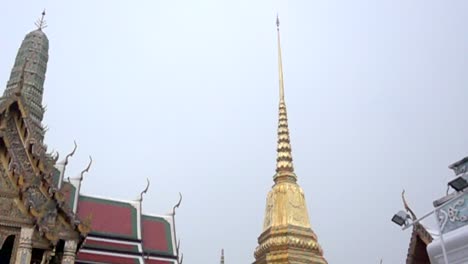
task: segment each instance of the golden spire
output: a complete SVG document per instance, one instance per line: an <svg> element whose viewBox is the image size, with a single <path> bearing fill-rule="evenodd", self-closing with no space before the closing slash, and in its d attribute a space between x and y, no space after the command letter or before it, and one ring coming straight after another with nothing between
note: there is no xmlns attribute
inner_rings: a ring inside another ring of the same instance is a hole
<svg viewBox="0 0 468 264"><path fill-rule="evenodd" d="M304 192L297 182L297 178L294 172L292 159L284 91L284 86L278 16L276 22L278 34L278 57L279 79L279 112L278 135L277 160L276 173L274 177L275 183L268 194L266 204L265 215L262 234L258 237L258 245L254 252L255 260L254 264L284 264L288 263L307 264L328 264L323 256L323 252L316 235L311 228Z"/></svg>
<svg viewBox="0 0 468 264"><path fill-rule="evenodd" d="M279 86L280 102L284 102L284 81L283 77L282 60L281 52L280 37L279 25L280 26L279 16L277 15L276 23L277 27L277 31L278 53L278 60L279 80Z"/></svg>
<svg viewBox="0 0 468 264"><path fill-rule="evenodd" d="M288 125L287 113L285 101L284 96L284 81L283 76L282 61L280 40L279 21L278 15L276 20L277 30L278 54L279 87L279 117L278 126L277 157L276 174L274 178L276 182L282 179L296 181L296 176L294 173L293 162L291 150L290 139Z"/></svg>

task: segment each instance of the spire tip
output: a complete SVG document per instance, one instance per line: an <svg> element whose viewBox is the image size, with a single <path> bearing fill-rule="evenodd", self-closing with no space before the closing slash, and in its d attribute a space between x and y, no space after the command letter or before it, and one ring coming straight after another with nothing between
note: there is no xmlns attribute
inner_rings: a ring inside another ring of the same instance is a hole
<svg viewBox="0 0 468 264"><path fill-rule="evenodd" d="M35 24L38 28L40 30L41 30L47 27L45 19L44 19L46 14L46 10L45 8L41 14L42 15L40 19L39 18Z"/></svg>

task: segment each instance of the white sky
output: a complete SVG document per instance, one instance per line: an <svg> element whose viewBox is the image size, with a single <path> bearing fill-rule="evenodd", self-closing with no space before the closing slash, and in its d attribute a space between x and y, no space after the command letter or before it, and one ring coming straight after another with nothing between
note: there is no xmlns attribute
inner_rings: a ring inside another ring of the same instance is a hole
<svg viewBox="0 0 468 264"><path fill-rule="evenodd" d="M431 209L432 201L444 195L446 181L452 174L446 166L468 154L468 124L465 117L468 94L468 39L466 33L468 2L460 0L447 1L425 0L283 1L249 0L99 1L1 1L0 6L0 82L5 86L19 46L26 33L34 29L34 23L45 6L49 26L46 31L50 41L50 58L45 86L46 124L49 128L46 139L49 148L59 150L63 155L72 149L75 138L80 146L68 169L69 176L75 176L87 163L87 155L92 155L95 162L84 182L84 193L126 199L136 199L149 177L152 184L144 202L144 211L155 213L169 212L182 191L184 199L177 216L177 229L186 263L219 263L220 248L225 248L226 263L251 263L262 225L266 195L272 184L275 162L278 91L275 16L280 10L286 96L296 172L306 195L311 221L329 263L378 263L381 257L385 263L403 263L407 252L410 232L403 232L390 222L391 215L402 208L400 193L405 187L409 202L420 216Z"/></svg>

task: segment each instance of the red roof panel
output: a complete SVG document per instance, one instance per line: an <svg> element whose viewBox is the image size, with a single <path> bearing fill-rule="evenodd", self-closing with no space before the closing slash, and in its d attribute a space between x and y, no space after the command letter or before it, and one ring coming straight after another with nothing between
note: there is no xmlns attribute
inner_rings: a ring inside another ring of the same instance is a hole
<svg viewBox="0 0 468 264"><path fill-rule="evenodd" d="M91 223L92 234L103 235L103 236L123 238L137 239L137 213L136 208L129 203L120 202L116 201L84 196L79 196L78 212L79 219L84 219L90 215L92 220Z"/></svg>
<svg viewBox="0 0 468 264"><path fill-rule="evenodd" d="M164 218L148 216L142 215L142 227L143 243L143 247L145 252L151 252L158 253L162 252L167 254L174 255L171 230L169 222Z"/></svg>

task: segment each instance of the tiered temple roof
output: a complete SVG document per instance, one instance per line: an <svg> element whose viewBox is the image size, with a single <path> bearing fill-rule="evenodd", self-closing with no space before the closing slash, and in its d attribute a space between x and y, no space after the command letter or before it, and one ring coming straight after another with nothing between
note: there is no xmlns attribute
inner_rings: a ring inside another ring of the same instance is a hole
<svg viewBox="0 0 468 264"><path fill-rule="evenodd" d="M144 263L167 264L179 263L178 245L176 244L175 225L175 211L166 215L159 215L143 214L142 209L143 195L144 191L138 199L128 201L81 194L81 184L85 174L89 169L90 165L77 177L71 178L65 177L66 165L71 156L70 154L62 161L57 163L55 182L63 194L67 204L77 215L81 219L90 223L90 231L77 256L77 263L93 263L97 262L110 263Z"/></svg>
<svg viewBox="0 0 468 264"><path fill-rule="evenodd" d="M155 264L176 264L181 263L175 231L175 209L180 203L175 206L172 212L166 215L158 215L144 214L142 210L143 196L147 189L135 200L126 201L81 194L81 183L91 164L77 177L73 178L64 177L69 158L75 153L76 148L62 161L58 162L58 155L46 154L47 147L43 142L45 130L41 123L44 113L42 101L48 57L48 40L44 31L43 16L38 25L38 29L27 34L20 47L4 95L0 99L0 166L0 198L0 209L5 206L21 205L19 209L10 209L15 213L6 217L0 214L0 231L3 225L19 226L24 225L36 227L39 237L31 242L37 244L36 240L44 244L43 249L55 252L55 248L49 248L49 243L55 247L60 239L77 239L78 243L76 263ZM0 232L0 246L3 241L2 232Z"/></svg>
<svg viewBox="0 0 468 264"><path fill-rule="evenodd" d="M63 194L57 187L54 180L55 166L59 154L47 153L47 147L43 142L45 130L42 125L44 109L42 105L43 86L48 58L48 40L43 31L43 16L37 29L26 35L20 47L5 91L0 100L0 209L0 244L4 236L15 237L15 249L10 256L5 256L1 261L9 260L13 263L20 255L22 263L36 262L50 258L60 259L63 253L64 258L69 258L77 245L81 244L89 230L87 224L79 220L73 210L66 205ZM67 244L58 250L57 245Z"/></svg>
<svg viewBox="0 0 468 264"><path fill-rule="evenodd" d="M79 262L93 261L106 259L122 259L122 263L132 258L137 263L177 263L176 245L173 225L174 221L173 216L155 216L142 214L139 209L139 202L127 201L120 201L80 195L78 201L78 216L83 219L87 217L91 216L92 220L91 225L91 231L80 251L77 258Z"/></svg>

